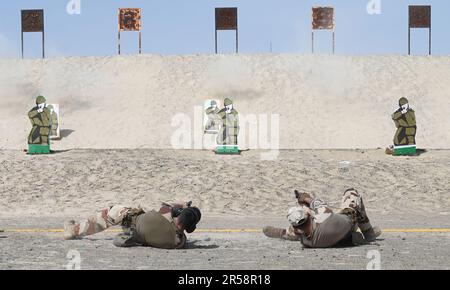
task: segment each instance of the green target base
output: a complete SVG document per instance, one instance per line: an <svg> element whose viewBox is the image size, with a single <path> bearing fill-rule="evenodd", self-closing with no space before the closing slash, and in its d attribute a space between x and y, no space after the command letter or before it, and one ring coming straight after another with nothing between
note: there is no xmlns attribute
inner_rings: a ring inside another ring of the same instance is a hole
<svg viewBox="0 0 450 290"><path fill-rule="evenodd" d="M44 154L49 154L51 153L50 149L50 145L45 145L29 144L28 151L27 153L31 155Z"/></svg>
<svg viewBox="0 0 450 290"><path fill-rule="evenodd" d="M236 155L241 154L237 145L220 145L216 147L215 152L217 154L232 155Z"/></svg>
<svg viewBox="0 0 450 290"><path fill-rule="evenodd" d="M408 145L406 146L394 146L394 151L393 155L396 156L413 155L417 154L416 145Z"/></svg>

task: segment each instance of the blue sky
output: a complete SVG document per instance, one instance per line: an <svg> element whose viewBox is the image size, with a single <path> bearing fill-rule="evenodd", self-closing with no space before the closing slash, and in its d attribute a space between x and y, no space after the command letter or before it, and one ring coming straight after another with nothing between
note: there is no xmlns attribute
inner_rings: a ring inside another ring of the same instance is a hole
<svg viewBox="0 0 450 290"><path fill-rule="evenodd" d="M81 15L69 15L66 11L66 6L70 0L18 0L10 1L2 0L0 4L0 57L20 57L20 9L41 8L45 10L47 57L112 55L117 54L117 7L135 7L143 9L143 53L172 54L206 54L214 52L214 7L239 7L240 53L269 53L271 42L273 53L310 53L311 45L311 7L317 5L330 5L335 7L336 19L336 53L345 55L378 54L405 54L407 50L407 29L408 5L417 4L432 4L433 48L433 55L450 55L450 20L448 16L450 9L450 1L446 0L381 0L381 15L368 15L366 7L369 0L194 0L81 0ZM413 30L412 37L413 54L426 54L428 50L428 30ZM28 33L25 36L26 57L36 57L40 56L40 34ZM225 53L234 52L234 31L219 32L219 51ZM322 31L316 34L316 50L320 53L328 53L331 49L331 33ZM123 53L128 54L137 52L137 33L123 33Z"/></svg>

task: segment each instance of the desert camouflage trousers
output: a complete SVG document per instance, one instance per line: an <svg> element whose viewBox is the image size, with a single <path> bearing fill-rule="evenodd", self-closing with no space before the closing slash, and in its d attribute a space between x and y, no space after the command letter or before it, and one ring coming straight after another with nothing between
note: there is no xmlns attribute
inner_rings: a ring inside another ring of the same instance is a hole
<svg viewBox="0 0 450 290"><path fill-rule="evenodd" d="M355 189L351 189L346 191L342 197L340 209L338 213L350 215L353 219L356 227L360 229L363 233L364 232L372 228L372 226L367 215L361 194L354 190Z"/></svg>
<svg viewBox="0 0 450 290"><path fill-rule="evenodd" d="M346 191L342 197L340 207L337 212L339 214L344 214L350 217L354 224L354 232L359 228L363 232L370 230L372 226L367 215L363 201L362 195L355 190L351 189ZM299 238L295 231L294 226L289 226L286 230L286 238L292 240L298 240Z"/></svg>
<svg viewBox="0 0 450 290"><path fill-rule="evenodd" d="M133 209L134 208L127 207L120 205L116 205L111 207L103 209L99 211L95 214L75 224L75 233L77 237L81 237L95 234L103 231L110 227L119 225L123 225L124 220ZM123 229L126 230L126 228Z"/></svg>

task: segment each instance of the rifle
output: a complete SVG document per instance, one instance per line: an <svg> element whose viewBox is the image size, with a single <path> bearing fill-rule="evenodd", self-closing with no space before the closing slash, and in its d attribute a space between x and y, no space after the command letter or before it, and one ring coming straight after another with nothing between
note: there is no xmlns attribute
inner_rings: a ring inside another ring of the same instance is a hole
<svg viewBox="0 0 450 290"><path fill-rule="evenodd" d="M183 207L175 206L172 205L164 202L163 201L162 205L165 206L169 207L171 209L171 213L172 217L178 217L184 209ZM190 201L186 203L187 208L192 206L192 201Z"/></svg>

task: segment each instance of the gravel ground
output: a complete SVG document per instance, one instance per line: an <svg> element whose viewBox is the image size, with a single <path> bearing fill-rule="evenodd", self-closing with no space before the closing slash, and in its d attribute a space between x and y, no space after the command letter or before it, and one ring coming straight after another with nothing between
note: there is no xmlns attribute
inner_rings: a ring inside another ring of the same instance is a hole
<svg viewBox="0 0 450 290"><path fill-rule="evenodd" d="M393 232L385 233L375 242L370 245L349 248L327 249L302 249L302 244L267 238L258 232L230 233L220 233L200 232L189 235L189 248L184 250L165 250L141 247L133 248L117 248L111 244L115 231L104 232L82 240L63 241L61 233L45 232L35 233L11 232L6 229L42 228L59 229L64 218L33 218L23 219L5 219L0 221L1 226L7 231L0 233L0 269L66 269L76 258L67 256L72 249L80 253L80 269L173 269L190 270L194 269L205 270L231 269L235 270L308 269L366 269L369 262L377 260L371 251L378 250L381 269L450 269L450 233L407 233ZM234 228L258 229L261 222L281 226L286 225L282 219L276 218L260 220L255 218L237 219L215 217L202 222L200 229ZM425 220L404 216L400 219L377 219L375 223L384 229L401 228L433 228L433 225L449 225L445 217Z"/></svg>
<svg viewBox="0 0 450 290"><path fill-rule="evenodd" d="M112 246L113 232L106 232L82 240L64 241L60 232L34 232L10 231L10 229L59 229L66 219L81 219L97 210L112 204L120 204L156 208L164 201L179 200L191 200L202 209L202 219L198 229L260 229L266 225L286 227L285 216L288 208L294 205L293 188L307 190L328 201L331 206L337 206L343 191L350 186L356 187L363 195L366 208L372 223L384 229L415 229L450 228L450 150L430 150L416 157L394 157L385 155L383 150L285 150L273 161L261 160L261 151L247 151L238 156L218 156L209 151L141 150L73 150L45 156L29 156L20 151L0 150L0 229L7 230L0 233L0 269L63 269L76 258L67 258L68 254L79 253L82 269L356 269L366 269L374 250L379 252L381 269L450 269L450 232L386 232L374 244L353 248L327 249L303 249L299 243L268 239L260 231L230 233L202 231L189 235L189 249L173 251L146 248L120 249ZM345 160L350 162L349 168L341 170L338 163Z"/></svg>

